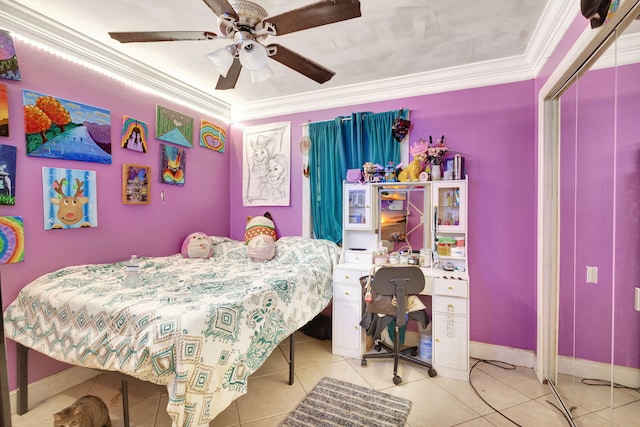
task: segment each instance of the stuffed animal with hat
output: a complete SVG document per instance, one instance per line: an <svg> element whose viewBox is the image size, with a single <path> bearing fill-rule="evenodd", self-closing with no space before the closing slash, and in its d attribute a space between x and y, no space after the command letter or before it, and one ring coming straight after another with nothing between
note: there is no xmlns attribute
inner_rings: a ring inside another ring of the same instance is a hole
<svg viewBox="0 0 640 427"><path fill-rule="evenodd" d="M251 259L255 261L267 261L272 259L275 255L275 242L277 239L274 222L269 212L265 212L264 216L258 216L254 217L248 216L246 225L244 238L248 253Z"/></svg>

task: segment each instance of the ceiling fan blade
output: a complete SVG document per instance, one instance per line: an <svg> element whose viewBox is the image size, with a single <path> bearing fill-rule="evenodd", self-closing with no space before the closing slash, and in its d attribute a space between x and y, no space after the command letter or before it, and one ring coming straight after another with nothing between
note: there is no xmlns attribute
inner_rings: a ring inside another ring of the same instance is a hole
<svg viewBox="0 0 640 427"><path fill-rule="evenodd" d="M234 21L237 21L239 18L236 12L227 0L203 0L204 2L217 16L221 16L225 14L229 15L234 18Z"/></svg>
<svg viewBox="0 0 640 427"><path fill-rule="evenodd" d="M234 88L239 76L242 66L238 58L234 58L232 65L227 73L226 77L220 76L216 85L215 90L225 90Z"/></svg>
<svg viewBox="0 0 640 427"><path fill-rule="evenodd" d="M216 39L217 37L216 33L205 31L148 31L144 32L109 32L109 35L114 39L123 43L138 42L149 42L172 41L195 40L207 40Z"/></svg>
<svg viewBox="0 0 640 427"><path fill-rule="evenodd" d="M269 57L292 69L300 73L321 84L331 79L336 73L299 54L278 44L272 44L266 47L270 50L276 48L276 53Z"/></svg>
<svg viewBox="0 0 640 427"><path fill-rule="evenodd" d="M264 18L264 21L269 22L275 25L277 35L281 35L350 19L360 17L361 13L359 0L324 0L271 17Z"/></svg>

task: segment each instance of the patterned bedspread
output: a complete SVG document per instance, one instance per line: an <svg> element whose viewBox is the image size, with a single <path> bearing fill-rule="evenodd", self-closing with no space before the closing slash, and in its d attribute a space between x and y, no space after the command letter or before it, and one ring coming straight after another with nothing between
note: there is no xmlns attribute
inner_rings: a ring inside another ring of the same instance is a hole
<svg viewBox="0 0 640 427"><path fill-rule="evenodd" d="M248 376L259 368L278 344L324 309L330 301L333 265L338 262L339 250L333 242L296 237L283 237L276 241L276 255L273 260L261 263L251 261L242 242L228 240L216 245L215 254L209 259L186 259L179 255L141 259L139 284L135 287L126 287L123 263L73 266L44 275L25 287L4 312L6 337L58 360L81 366L121 372L146 381L167 386L169 397L167 411L176 427L205 425L239 396L246 393Z"/></svg>

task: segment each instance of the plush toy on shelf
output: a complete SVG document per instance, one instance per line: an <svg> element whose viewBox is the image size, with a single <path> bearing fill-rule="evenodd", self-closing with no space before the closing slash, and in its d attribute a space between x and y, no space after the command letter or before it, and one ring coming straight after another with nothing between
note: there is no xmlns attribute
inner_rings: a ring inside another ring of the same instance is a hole
<svg viewBox="0 0 640 427"><path fill-rule="evenodd" d="M255 261L267 261L272 259L275 255L275 242L277 239L274 222L269 212L265 212L264 216L258 216L254 217L248 216L246 225L244 238L248 253L251 259Z"/></svg>

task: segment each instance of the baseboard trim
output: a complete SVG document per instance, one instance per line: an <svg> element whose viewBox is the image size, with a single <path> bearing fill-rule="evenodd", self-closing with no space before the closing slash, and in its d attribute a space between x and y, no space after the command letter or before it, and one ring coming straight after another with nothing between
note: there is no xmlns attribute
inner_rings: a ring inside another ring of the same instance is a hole
<svg viewBox="0 0 640 427"><path fill-rule="evenodd" d="M100 374L100 372L92 369L76 366L69 368L37 381L28 385L28 409L33 408L46 399L53 395L82 383ZM17 402L17 390L13 390L10 393L11 414L16 414Z"/></svg>
<svg viewBox="0 0 640 427"><path fill-rule="evenodd" d="M611 380L612 370L611 364L581 359L576 359L565 356L558 356L558 374L572 375L581 378L586 378L604 380L608 381ZM630 387L637 387L640 382L640 369L621 366L613 366L613 382Z"/></svg>
<svg viewBox="0 0 640 427"><path fill-rule="evenodd" d="M473 341L470 341L470 357L475 359L488 360L495 360L504 362L523 367L531 368L535 367L536 356L534 351L485 343Z"/></svg>

